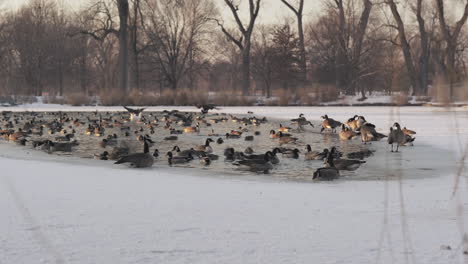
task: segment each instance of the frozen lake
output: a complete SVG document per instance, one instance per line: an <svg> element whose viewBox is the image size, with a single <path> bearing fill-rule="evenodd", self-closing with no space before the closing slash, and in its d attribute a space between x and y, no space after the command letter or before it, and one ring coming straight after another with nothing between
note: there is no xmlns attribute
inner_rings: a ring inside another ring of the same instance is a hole
<svg viewBox="0 0 468 264"><path fill-rule="evenodd" d="M303 113L310 120L318 120L324 113L342 122L355 114L363 115L384 134L394 121L417 131L415 146L402 148L400 153L390 153L387 144L383 142L372 144L378 150L357 173L362 171L370 175L385 175L362 181L354 181L357 175L333 182L321 183L285 181L280 177L259 176L243 177L217 171L156 166L151 169L135 170L100 161L68 157L53 156L7 144L0 144L0 164L3 169L0 178L0 208L4 217L0 217L0 263L308 263L404 263L406 259L420 263L460 263L464 261L462 238L468 215L464 209L467 203L465 177L461 177L460 190L453 196L455 173L461 164L459 159L468 141L468 110L459 109L412 107L394 108L385 107L226 107L219 112L242 114L252 110L255 115L278 119L292 119ZM74 108L70 107L32 105L1 110L52 110L95 111L93 107ZM160 111L174 107L157 107L149 110ZM119 110L121 108L106 108L101 110ZM177 107L185 111L197 109ZM450 246L452 250L445 250L443 246Z"/></svg>

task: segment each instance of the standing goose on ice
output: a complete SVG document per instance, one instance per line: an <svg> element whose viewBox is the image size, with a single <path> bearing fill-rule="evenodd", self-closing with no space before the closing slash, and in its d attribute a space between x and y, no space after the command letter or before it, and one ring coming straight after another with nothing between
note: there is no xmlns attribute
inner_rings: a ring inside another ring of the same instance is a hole
<svg viewBox="0 0 468 264"><path fill-rule="evenodd" d="M399 124L400 123L394 123L395 130L393 127L390 127L390 133L388 137L388 144L391 144L391 152L395 152L393 150L393 144L395 144L397 145L395 153L396 151L397 153L400 145L404 145L406 142L406 137Z"/></svg>
<svg viewBox="0 0 468 264"><path fill-rule="evenodd" d="M362 124L359 130L359 131L361 134L361 139L364 144L367 144L367 142L374 141L378 141L383 138L387 137L387 136L377 132L375 129L375 125L365 122L367 123Z"/></svg>
<svg viewBox="0 0 468 264"><path fill-rule="evenodd" d="M332 133L335 132L336 127L340 126L342 123L333 119L328 117L328 115L321 116L323 117L321 118L325 120L322 121L322 127L320 132L324 132L322 131L326 129L331 129Z"/></svg>
<svg viewBox="0 0 468 264"><path fill-rule="evenodd" d="M144 149L143 153L135 153L124 156L115 162L115 164L118 164L129 163L131 167L138 168L143 168L150 167L153 165L154 161L154 157L149 152L149 147L146 137L144 140Z"/></svg>

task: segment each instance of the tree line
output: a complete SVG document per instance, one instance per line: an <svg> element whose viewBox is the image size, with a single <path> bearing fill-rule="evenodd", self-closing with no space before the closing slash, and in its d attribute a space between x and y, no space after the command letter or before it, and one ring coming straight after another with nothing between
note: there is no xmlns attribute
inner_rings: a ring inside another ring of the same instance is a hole
<svg viewBox="0 0 468 264"><path fill-rule="evenodd" d="M60 1L48 0L30 0L17 10L0 10L0 90L2 94L48 95L63 95L74 93L97 95L119 91L123 94L133 91L161 94L165 91L189 90L194 91L230 91L235 94L272 96L278 90L294 93L306 89L325 93L333 90L343 94L364 96L373 91L387 92L402 91L412 95L428 95L434 86L445 86L449 97L454 97L467 79L468 45L468 33L466 22L468 15L468 0L322 0L321 10L306 10L302 0L93 0L78 10L71 10ZM258 15L269 12L267 6L270 1L279 1L289 14L275 23L262 24ZM220 15L226 9L229 17Z"/></svg>

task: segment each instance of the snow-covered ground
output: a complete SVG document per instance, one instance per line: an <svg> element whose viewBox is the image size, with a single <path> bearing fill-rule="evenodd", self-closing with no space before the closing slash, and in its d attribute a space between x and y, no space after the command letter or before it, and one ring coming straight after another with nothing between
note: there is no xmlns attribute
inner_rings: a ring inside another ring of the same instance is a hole
<svg viewBox="0 0 468 264"><path fill-rule="evenodd" d="M275 180L267 177L247 178L179 168L157 168L138 170L115 166L111 163L53 156L0 143L0 212L0 263L456 263L463 262L462 228L468 228L466 171L460 185L460 190L453 196L456 168L461 165L459 159L468 141L468 110L463 108L452 109L420 107L228 107L218 111L244 114L249 110L260 116L289 119L304 113L307 118L317 120L323 113L339 120L344 120L356 114L363 114L383 132L395 121L418 132L415 147L400 154L392 153L387 155L407 155L400 159L392 158L381 164L382 168L393 170L395 175L404 170L406 162L423 162L428 150L443 153L440 159L447 161L446 173L431 169L438 163L426 160L428 178L381 181L338 181L322 183L295 182ZM9 110L51 111L55 110L94 111L96 107L68 107L48 105L31 105L0 109ZM173 109L170 107L153 107L148 110ZM178 108L182 110L198 111L192 107ZM110 112L121 108L100 108Z"/></svg>

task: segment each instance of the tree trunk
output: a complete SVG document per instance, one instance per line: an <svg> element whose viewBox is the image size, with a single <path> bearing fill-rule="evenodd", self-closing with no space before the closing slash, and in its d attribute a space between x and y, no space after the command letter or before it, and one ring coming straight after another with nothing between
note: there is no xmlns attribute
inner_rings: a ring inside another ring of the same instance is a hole
<svg viewBox="0 0 468 264"><path fill-rule="evenodd" d="M422 0L418 0L417 5L417 12L416 12L419 29L420 34L420 38L421 52L419 60L419 72L420 86L421 84L420 90L415 90L415 93L421 95L426 95L427 93L428 82L429 74L429 58L430 54L429 47L429 40L428 35L425 28L425 22L422 15Z"/></svg>
<svg viewBox="0 0 468 264"><path fill-rule="evenodd" d="M138 47L137 48L138 41L138 27L137 25L138 21L138 17L139 5L140 1L139 0L135 0L134 5L133 23L132 36L132 47L133 55L134 63L133 61L134 67L135 88L140 91L140 73L139 68Z"/></svg>
<svg viewBox="0 0 468 264"><path fill-rule="evenodd" d="M420 79L417 77L417 73L414 65L410 46L407 40L404 25L395 3L393 0L389 0L387 3L390 7L395 20L397 24L398 33L400 41L400 45L402 49L405 61L405 63L413 90L416 91L421 91Z"/></svg>
<svg viewBox="0 0 468 264"><path fill-rule="evenodd" d="M302 80L307 83L307 66L306 55L305 44L303 26L302 17L302 13L297 15L298 31L299 38L300 58L300 64L302 76Z"/></svg>
<svg viewBox="0 0 468 264"><path fill-rule="evenodd" d="M242 51L242 93L243 95L247 95L249 94L250 86L250 45L247 45Z"/></svg>
<svg viewBox="0 0 468 264"><path fill-rule="evenodd" d="M119 85L122 92L128 92L129 88L128 81L128 23L129 7L128 0L118 0L118 8L120 21L119 36L119 66L120 72Z"/></svg>

